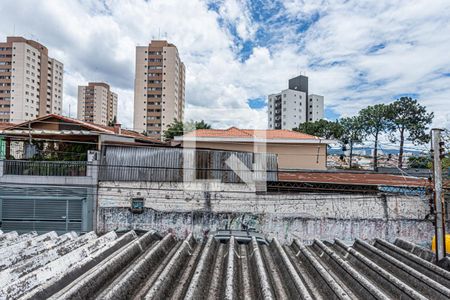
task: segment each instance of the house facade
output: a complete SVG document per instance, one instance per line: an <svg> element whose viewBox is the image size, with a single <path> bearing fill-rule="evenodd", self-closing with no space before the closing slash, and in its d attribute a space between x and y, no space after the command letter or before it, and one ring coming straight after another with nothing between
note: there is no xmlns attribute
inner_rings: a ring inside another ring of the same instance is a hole
<svg viewBox="0 0 450 300"><path fill-rule="evenodd" d="M187 148L193 148L237 151L261 153L272 153L278 155L278 169L297 169L326 170L327 145L333 143L333 140L328 140L302 133L288 130L263 130L241 129L234 127L227 129L203 129L194 131L183 136L175 137L174 144L178 144Z"/></svg>

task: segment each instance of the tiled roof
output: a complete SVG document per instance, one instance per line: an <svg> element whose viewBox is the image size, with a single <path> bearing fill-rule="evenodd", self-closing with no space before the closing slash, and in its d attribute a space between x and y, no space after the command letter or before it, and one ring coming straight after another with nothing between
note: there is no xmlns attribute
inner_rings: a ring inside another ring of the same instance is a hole
<svg viewBox="0 0 450 300"><path fill-rule="evenodd" d="M115 134L115 128L111 126L102 125L83 121L76 119L55 114L50 114L31 120L31 123L35 122L44 121L48 119L54 118L66 123L71 123L76 125L81 126L91 131L93 131L108 134ZM163 143L160 141L146 136L138 132L131 130L125 129L121 129L121 134L119 135L132 137L140 139L157 143ZM29 121L28 121L18 124L9 124L11 125L2 129L9 129L9 130L17 128L24 126L28 126Z"/></svg>
<svg viewBox="0 0 450 300"><path fill-rule="evenodd" d="M411 186L420 187L429 186L429 181L425 178L387 174L365 173L334 172L284 172L280 171L278 174L279 181L315 182L320 183L354 184L369 185L378 185L401 186Z"/></svg>
<svg viewBox="0 0 450 300"><path fill-rule="evenodd" d="M0 123L0 130L2 130L10 127L14 125L13 123Z"/></svg>
<svg viewBox="0 0 450 300"><path fill-rule="evenodd" d="M70 233L59 236L52 232L39 236L33 233L20 236L13 232L0 235L0 298L47 299L263 299L447 299L450 295L450 273L402 247L403 243L391 243L378 239L371 243L358 239L350 246L337 239L332 243L315 240L310 247L295 239L291 245L282 246L275 238L268 244L258 243L255 236L246 244L239 244L236 236L231 236L227 242L220 243L211 236L204 242L197 241L190 235L184 240L177 240L171 233L162 237L154 232L148 232L139 237L132 231L118 237L113 231L99 237L93 232L80 236Z"/></svg>
<svg viewBox="0 0 450 300"><path fill-rule="evenodd" d="M240 129L235 127L231 127L227 129L200 129L186 134L184 137L201 137L224 138L251 138L255 137L271 139L319 139L318 137L306 134L299 132L287 130L266 130L244 129Z"/></svg>

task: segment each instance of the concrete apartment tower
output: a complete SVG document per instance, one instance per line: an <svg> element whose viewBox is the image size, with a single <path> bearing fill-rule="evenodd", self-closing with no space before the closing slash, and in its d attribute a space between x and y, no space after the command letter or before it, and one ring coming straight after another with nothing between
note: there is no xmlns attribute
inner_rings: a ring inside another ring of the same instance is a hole
<svg viewBox="0 0 450 300"><path fill-rule="evenodd" d="M47 48L38 42L26 39L22 37L7 37L6 42L0 42L0 122L4 122L19 123L52 113L61 115L62 109L63 81L63 64L55 59L49 57Z"/></svg>
<svg viewBox="0 0 450 300"><path fill-rule="evenodd" d="M313 122L323 118L324 102L324 97L322 96L313 94L309 95L308 86L308 77L301 75L289 80L288 85L288 89L276 94L270 94L268 97L268 129L286 129L291 130L302 123L309 122Z"/></svg>
<svg viewBox="0 0 450 300"><path fill-rule="evenodd" d="M107 125L115 119L115 117L117 122L117 106L118 98L117 94L111 91L108 84L101 82L91 82L86 86L78 86L78 95L77 118L84 121L102 125Z"/></svg>
<svg viewBox="0 0 450 300"><path fill-rule="evenodd" d="M310 94L308 98L308 121L313 122L323 119L324 113L324 96L314 94Z"/></svg>
<svg viewBox="0 0 450 300"><path fill-rule="evenodd" d="M152 40L148 46L138 46L136 49L136 65L134 99L134 129L139 132L147 132L150 137L161 138L163 133L174 120L183 120L184 115L185 95L185 68L184 64L180 59L178 51L176 46L165 41L157 40Z"/></svg>

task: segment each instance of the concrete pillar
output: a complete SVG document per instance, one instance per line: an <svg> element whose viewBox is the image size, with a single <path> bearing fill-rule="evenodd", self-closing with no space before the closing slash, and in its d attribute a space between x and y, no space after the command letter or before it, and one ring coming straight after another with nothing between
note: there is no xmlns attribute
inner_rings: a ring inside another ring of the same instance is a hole
<svg viewBox="0 0 450 300"><path fill-rule="evenodd" d="M91 177L92 177L92 181L96 183L98 181L99 165L99 161L100 153L97 151L89 151L88 154L87 168L86 172L86 176Z"/></svg>

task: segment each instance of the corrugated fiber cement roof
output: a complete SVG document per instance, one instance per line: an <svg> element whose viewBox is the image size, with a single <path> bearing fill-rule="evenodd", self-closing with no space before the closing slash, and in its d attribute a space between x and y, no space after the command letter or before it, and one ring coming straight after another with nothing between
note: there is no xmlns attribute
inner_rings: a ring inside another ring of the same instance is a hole
<svg viewBox="0 0 450 300"><path fill-rule="evenodd" d="M275 238L268 244L259 244L254 236L248 244L239 244L233 235L225 244L217 241L211 236L204 242L198 242L190 235L184 240L177 240L171 233L163 237L151 231L139 236L133 230L118 237L114 231L98 237L94 232L80 236L70 233L58 236L54 231L41 235L34 233L19 235L14 232L0 234L0 299L230 299L441 299L450 299L450 273L427 260L419 257L411 244L401 240L391 243L376 239L372 244L357 239L351 247L336 239L333 243L316 240L308 247L296 239L291 245L281 245Z"/></svg>

